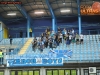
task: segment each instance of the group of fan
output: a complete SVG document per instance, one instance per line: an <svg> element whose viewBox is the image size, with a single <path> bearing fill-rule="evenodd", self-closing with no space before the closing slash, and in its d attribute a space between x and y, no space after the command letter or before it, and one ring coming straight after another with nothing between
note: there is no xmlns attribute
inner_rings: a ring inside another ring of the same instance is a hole
<svg viewBox="0 0 100 75"><path fill-rule="evenodd" d="M64 28L61 32L61 30L59 27L57 33L53 31L50 31L50 28L47 28L44 33L41 34L40 38L37 39L36 36L33 40L32 45L33 51L37 51L35 50L38 49L42 52L43 52L43 49L46 48L51 48L53 51L53 48L55 48L61 44L64 43L62 44L66 44L66 46L68 46L72 43L81 44L83 44L83 37L84 39L83 34L80 34L80 35L76 33L75 33L74 29L68 30L67 30Z"/></svg>

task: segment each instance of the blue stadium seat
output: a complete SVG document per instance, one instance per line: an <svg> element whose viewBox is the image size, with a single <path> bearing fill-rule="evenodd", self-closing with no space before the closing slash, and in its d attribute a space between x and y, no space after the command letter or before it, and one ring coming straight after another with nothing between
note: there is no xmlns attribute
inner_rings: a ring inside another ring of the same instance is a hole
<svg viewBox="0 0 100 75"><path fill-rule="evenodd" d="M64 58L67 62L76 61L82 61L80 62L85 61L89 61L87 60L92 61L96 60L94 59L99 60L99 56L100 52L99 53L100 46L99 35L84 35L84 43L82 45L70 44L69 46L65 46L67 45L62 43L59 47L58 45L58 47L53 49L56 53L61 53L57 55L60 57L60 56L64 56ZM28 58L26 57L30 58L35 56L33 55L37 55L37 56L41 54L45 55L49 53L48 52L52 49L46 48L44 50L42 54L39 50L40 49L36 49L36 51L35 53L32 49L32 45L30 43L30 45L25 53L26 54L13 56L16 58ZM68 54L67 55L67 56L63 54L64 52ZM8 55L10 56L11 59L11 56L15 55L13 54ZM68 50L72 50L72 52L68 52ZM65 52L65 49L67 51ZM9 41L8 38L7 40ZM15 44L14 41L13 43ZM20 40L19 38L18 40Z"/></svg>

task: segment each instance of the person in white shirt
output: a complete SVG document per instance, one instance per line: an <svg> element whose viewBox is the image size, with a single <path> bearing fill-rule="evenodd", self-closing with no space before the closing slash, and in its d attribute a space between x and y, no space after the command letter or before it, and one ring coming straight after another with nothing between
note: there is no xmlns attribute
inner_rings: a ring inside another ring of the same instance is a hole
<svg viewBox="0 0 100 75"><path fill-rule="evenodd" d="M42 39L39 41L39 48L42 54L44 47L44 43Z"/></svg>
<svg viewBox="0 0 100 75"><path fill-rule="evenodd" d="M71 44L72 39L72 35L69 35L69 44Z"/></svg>
<svg viewBox="0 0 100 75"><path fill-rule="evenodd" d="M80 34L80 44L83 44L83 38L84 38L83 34Z"/></svg>
<svg viewBox="0 0 100 75"><path fill-rule="evenodd" d="M64 28L62 32L63 36L63 40L64 38L67 33L66 29Z"/></svg>
<svg viewBox="0 0 100 75"><path fill-rule="evenodd" d="M60 39L60 43L62 43L62 40L63 36L61 32L59 35Z"/></svg>
<svg viewBox="0 0 100 75"><path fill-rule="evenodd" d="M72 29L72 34L74 34L74 29Z"/></svg>

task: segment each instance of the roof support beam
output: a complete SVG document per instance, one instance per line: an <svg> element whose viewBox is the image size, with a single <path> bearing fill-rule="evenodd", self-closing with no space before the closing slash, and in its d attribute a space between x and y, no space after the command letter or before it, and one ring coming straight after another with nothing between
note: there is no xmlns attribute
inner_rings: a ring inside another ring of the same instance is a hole
<svg viewBox="0 0 100 75"><path fill-rule="evenodd" d="M57 2L60 3L61 0L56 0L49 3L54 4ZM63 4L63 2L66 3L71 3L71 1L67 2L66 1L62 1ZM75 1L73 0L72 3L75 3Z"/></svg>
<svg viewBox="0 0 100 75"><path fill-rule="evenodd" d="M77 0L78 12L78 22L79 30L79 34L81 34L81 18L80 7L80 0Z"/></svg>
<svg viewBox="0 0 100 75"><path fill-rule="evenodd" d="M52 30L56 32L57 30L56 19L52 8L49 2L49 0L46 0L46 3L48 7L52 17Z"/></svg>
<svg viewBox="0 0 100 75"><path fill-rule="evenodd" d="M24 16L27 20L28 19L33 20L31 18L23 7L21 7L21 5L16 4L15 6L17 7Z"/></svg>
<svg viewBox="0 0 100 75"><path fill-rule="evenodd" d="M0 17L0 22L1 20L4 24L4 20L1 14Z"/></svg>
<svg viewBox="0 0 100 75"><path fill-rule="evenodd" d="M4 23L6 26L7 23L3 17L2 16L1 14L0 16L0 21Z"/></svg>
<svg viewBox="0 0 100 75"><path fill-rule="evenodd" d="M32 21L33 23L32 19L28 14L24 8L20 5L16 4L15 6L17 7L27 20L27 28L28 26L27 31L27 37L29 37L29 28L31 28L32 23L33 25ZM17 0L15 0L15 1L16 1ZM32 27L32 29L33 29L33 28Z"/></svg>
<svg viewBox="0 0 100 75"><path fill-rule="evenodd" d="M30 27L30 20L27 19L27 36L29 39L30 35L30 31L29 33Z"/></svg>

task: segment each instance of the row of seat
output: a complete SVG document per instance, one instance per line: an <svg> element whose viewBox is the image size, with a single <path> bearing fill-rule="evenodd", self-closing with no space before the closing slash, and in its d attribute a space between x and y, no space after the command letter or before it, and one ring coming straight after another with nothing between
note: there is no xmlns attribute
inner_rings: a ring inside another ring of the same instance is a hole
<svg viewBox="0 0 100 75"><path fill-rule="evenodd" d="M100 55L99 49L99 45L100 43L99 38L100 36L98 35L84 35L84 43L82 44L76 45L76 43L72 44L68 46L64 43L60 44L61 45L56 48L52 50L55 50L53 51L58 50L72 50L73 52L73 54L71 58L67 57L66 58L65 57L66 61L77 60L82 60L80 61L85 60L92 60L93 61L97 59L97 60L100 59L99 56L100 58L99 53ZM32 48L30 45L30 49L29 47L26 53L26 54L30 53L28 54L35 54L33 55L38 54L40 53L40 52L37 48L35 53L34 51L33 53ZM43 54L47 54L48 53L50 49L48 48L44 49L44 50ZM99 42L96 42L97 41Z"/></svg>
<svg viewBox="0 0 100 75"><path fill-rule="evenodd" d="M27 39L28 38L12 38L12 45L18 45L20 42L20 44L24 44ZM10 39L3 39L0 43L0 45L10 45Z"/></svg>
<svg viewBox="0 0 100 75"><path fill-rule="evenodd" d="M99 39L100 35L84 35L84 40L83 44L78 44L78 45L75 43L71 43L69 46L64 43L66 42L61 43L59 47L58 45L58 47L53 49L53 51L58 50L71 50L72 51L72 55L70 57L67 55L64 56L64 60L67 62L73 61L71 62L80 61L78 62L85 61L93 61L93 63L96 59L97 61L100 60L100 43ZM36 55L48 55L48 53L49 53L51 49L49 47L44 49L42 54L39 49L36 49L36 52L33 51L32 46L30 43L29 47L28 47L26 52L24 53L26 54L20 55L15 54L9 55L7 55L6 58L8 58L13 59L11 58L15 59L20 58L20 59L25 58L31 58L35 56Z"/></svg>

